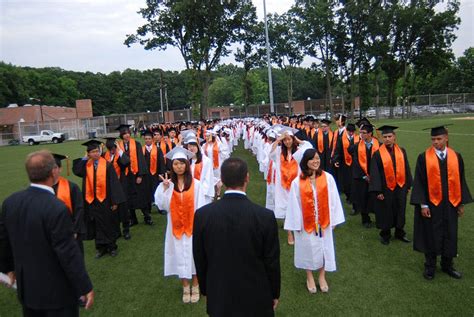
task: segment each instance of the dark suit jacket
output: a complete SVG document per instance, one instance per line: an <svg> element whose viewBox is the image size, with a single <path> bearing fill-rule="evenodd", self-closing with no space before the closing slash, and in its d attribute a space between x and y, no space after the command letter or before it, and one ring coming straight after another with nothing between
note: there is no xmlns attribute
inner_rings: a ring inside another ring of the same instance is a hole
<svg viewBox="0 0 474 317"><path fill-rule="evenodd" d="M69 306L77 305L79 296L87 293L92 290L92 284L85 268L83 257L73 236L73 226L66 206L51 193L43 189L32 187L13 194L4 201L0 218L0 272L15 271L17 279L18 295L22 304L31 309L46 310L63 308Z"/></svg>
<svg viewBox="0 0 474 317"><path fill-rule="evenodd" d="M207 296L207 313L212 316L273 316L273 300L280 297L280 253L277 223L272 211L251 202L246 196L239 194L226 194L221 200L204 206L196 211L193 232L193 253L201 291L203 295Z"/></svg>

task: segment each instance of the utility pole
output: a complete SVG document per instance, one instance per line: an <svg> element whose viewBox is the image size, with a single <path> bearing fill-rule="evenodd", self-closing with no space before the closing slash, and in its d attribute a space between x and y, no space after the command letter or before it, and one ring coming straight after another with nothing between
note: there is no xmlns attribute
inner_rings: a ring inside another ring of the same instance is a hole
<svg viewBox="0 0 474 317"><path fill-rule="evenodd" d="M163 103L163 74L164 73L160 72L160 101L162 117L162 123L166 122L165 121L165 117Z"/></svg>
<svg viewBox="0 0 474 317"><path fill-rule="evenodd" d="M273 95L272 74L271 68L270 53L270 48L268 32L267 14L266 11L266 2L267 1L263 0L264 12L265 35L266 39L267 62L268 69L269 87L270 110L271 113L274 113L274 103Z"/></svg>

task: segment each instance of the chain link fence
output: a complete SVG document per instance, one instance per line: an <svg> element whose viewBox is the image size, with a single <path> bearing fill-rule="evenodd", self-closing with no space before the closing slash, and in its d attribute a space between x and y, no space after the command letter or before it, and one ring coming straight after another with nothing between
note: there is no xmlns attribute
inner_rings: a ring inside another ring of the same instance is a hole
<svg viewBox="0 0 474 317"><path fill-rule="evenodd" d="M84 119L67 119L28 123L19 121L17 124L0 126L0 145L16 144L21 143L22 137L30 135L39 135L42 130L50 130L57 133L63 133L66 139L79 140L96 137L101 138L117 134L116 128L121 124L129 124L136 129L156 123L167 122L199 120L198 114L192 114L191 109L182 109L163 113L159 112L151 112L102 116ZM387 98L373 99L373 106L361 113L357 109L354 113L354 117L365 116L371 118L411 118L462 113L474 113L474 93L465 93L461 94L423 95L409 96L405 98L398 97L396 107L387 107ZM287 115L299 113L312 114L321 119L331 117L328 102L324 99L308 100L294 102L291 108L288 103L281 103L275 104L275 115ZM229 107L228 116L232 118L257 117L270 113L270 104L261 104L259 105L251 105L245 108L237 107ZM342 100L335 98L333 102L334 112L343 112ZM344 112L348 113L350 109L346 108ZM300 106L296 107L297 102Z"/></svg>

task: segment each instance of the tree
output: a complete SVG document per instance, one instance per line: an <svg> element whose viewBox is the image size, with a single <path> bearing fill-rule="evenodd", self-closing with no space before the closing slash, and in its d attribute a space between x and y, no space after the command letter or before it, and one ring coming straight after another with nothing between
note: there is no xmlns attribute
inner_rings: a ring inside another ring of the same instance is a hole
<svg viewBox="0 0 474 317"><path fill-rule="evenodd" d="M128 35L125 41L126 46L139 42L147 50L157 49L164 50L170 45L178 48L184 60L187 69L192 70L193 80L193 106L197 105L201 98L201 116L206 118L206 111L211 72L218 64L221 57L229 55L229 45L238 40L244 26L250 23L255 13L255 8L250 0L227 0L223 1L209 0L176 0L172 1L152 0L146 0L147 7L140 10L139 13L148 23L138 28L136 34Z"/></svg>
<svg viewBox="0 0 474 317"><path fill-rule="evenodd" d="M295 21L290 14L287 13L282 15L275 14L269 16L268 23L270 45L272 46L271 57L274 63L276 63L286 76L287 86L287 91L288 103L291 110L293 101L294 91L293 84L295 69L302 63L304 55L302 50L299 49L298 40L295 35Z"/></svg>
<svg viewBox="0 0 474 317"><path fill-rule="evenodd" d="M338 18L335 13L336 0L297 0L290 11L295 18L295 27L300 45L304 50L306 54L320 60L323 71L324 70L326 81L326 92L331 113L334 113L332 99L332 83L334 71L336 64L335 58L337 31Z"/></svg>

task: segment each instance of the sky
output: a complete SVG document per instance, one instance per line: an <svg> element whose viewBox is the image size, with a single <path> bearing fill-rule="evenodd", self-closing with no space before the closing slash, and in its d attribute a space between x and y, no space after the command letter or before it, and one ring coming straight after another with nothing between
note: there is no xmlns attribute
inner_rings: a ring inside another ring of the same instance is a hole
<svg viewBox="0 0 474 317"><path fill-rule="evenodd" d="M171 47L164 51L145 51L141 45L136 44L129 48L123 44L126 34L133 34L145 21L136 12L145 5L145 0L0 0L0 60L19 66L42 67L59 67L67 70L109 73L113 71L122 71L127 68L143 70L157 68L174 71L185 69L179 50ZM456 32L457 38L453 45L453 50L456 56L462 55L465 49L474 45L474 0L461 0L460 16L462 21L460 27ZM293 0L266 0L267 13L283 13L291 7ZM263 19L263 0L253 0L256 7L259 19ZM236 63L231 56L221 60L225 63ZM312 61L307 57L302 66L309 66Z"/></svg>

